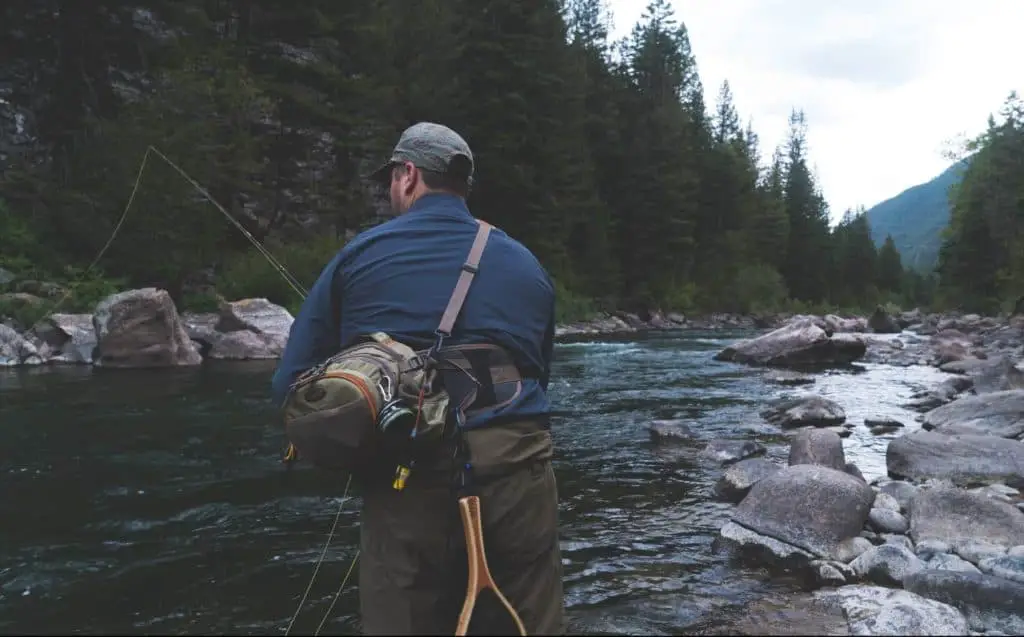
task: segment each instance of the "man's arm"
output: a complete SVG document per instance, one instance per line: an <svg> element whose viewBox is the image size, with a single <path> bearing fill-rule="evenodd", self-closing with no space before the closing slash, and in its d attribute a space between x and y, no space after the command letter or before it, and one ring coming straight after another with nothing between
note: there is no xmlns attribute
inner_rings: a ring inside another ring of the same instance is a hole
<svg viewBox="0 0 1024 637"><path fill-rule="evenodd" d="M272 399L277 406L282 407L290 386L298 376L337 352L340 347L340 326L336 317L337 312L334 302L335 294L340 301L340 264L343 253L339 253L324 269L310 291L292 325L286 347L272 380Z"/></svg>

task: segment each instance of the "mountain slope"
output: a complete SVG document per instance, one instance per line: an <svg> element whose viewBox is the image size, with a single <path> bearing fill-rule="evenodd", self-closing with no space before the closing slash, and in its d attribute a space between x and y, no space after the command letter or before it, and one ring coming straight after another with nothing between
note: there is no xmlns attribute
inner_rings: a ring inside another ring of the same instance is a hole
<svg viewBox="0 0 1024 637"><path fill-rule="evenodd" d="M892 235L905 267L928 272L935 266L942 239L941 232L948 224L950 217L950 208L948 200L948 189L959 181L966 162L960 161L930 181L910 188L897 195L865 211L871 226L873 241L880 247L888 234Z"/></svg>

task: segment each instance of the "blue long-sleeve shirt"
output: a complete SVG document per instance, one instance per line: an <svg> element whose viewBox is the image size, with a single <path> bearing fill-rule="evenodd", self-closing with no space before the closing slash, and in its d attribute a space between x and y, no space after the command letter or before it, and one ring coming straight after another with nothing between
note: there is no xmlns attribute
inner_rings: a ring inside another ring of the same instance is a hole
<svg viewBox="0 0 1024 637"><path fill-rule="evenodd" d="M405 214L361 233L344 246L325 268L311 290L291 327L289 341L272 380L273 401L281 406L291 383L302 373L351 344L360 336L380 330L415 349L426 349L434 342L435 332L479 227L462 199L451 195L432 193L421 197ZM498 418L532 417L549 413L547 391L553 348L555 302L553 286L548 274L529 250L496 227L491 233L462 310L446 344L492 343L508 349L525 376L521 393L511 404L477 414L465 424L470 428L482 426ZM340 311L340 326L335 321L335 313Z"/></svg>

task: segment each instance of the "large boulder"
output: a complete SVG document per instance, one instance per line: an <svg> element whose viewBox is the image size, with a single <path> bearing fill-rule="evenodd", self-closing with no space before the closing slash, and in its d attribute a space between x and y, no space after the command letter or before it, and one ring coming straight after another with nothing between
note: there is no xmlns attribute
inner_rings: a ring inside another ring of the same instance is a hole
<svg viewBox="0 0 1024 637"><path fill-rule="evenodd" d="M97 342L94 364L103 367L130 368L192 366L202 364L202 358L186 332L173 301L166 291L154 288L145 288L122 292L109 296L98 304L92 316Z"/></svg>
<svg viewBox="0 0 1024 637"><path fill-rule="evenodd" d="M864 482L844 472L816 465L803 464L785 468L766 476L754 483L749 493L739 504L732 517L733 522L759 534L798 548L815 556L833 560L838 559L839 546L842 541L858 535L864 527L875 496L874 491Z"/></svg>
<svg viewBox="0 0 1024 637"><path fill-rule="evenodd" d="M798 432L792 439L788 462L789 466L806 464L824 466L840 471L846 471L846 461L841 438L833 431L817 429L805 429Z"/></svg>
<svg viewBox="0 0 1024 637"><path fill-rule="evenodd" d="M1024 433L1024 389L1013 389L976 395L965 396L937 408L925 414L922 423L924 429L933 429L939 433L954 434L992 435L1007 438L1020 438Z"/></svg>
<svg viewBox="0 0 1024 637"><path fill-rule="evenodd" d="M940 541L956 549L962 545L976 543L983 543L990 546L1003 547L1003 551L1015 546L1024 545L1024 513L1012 505L977 493L949 487L935 487L917 490L911 502L910 535L916 543L931 540Z"/></svg>
<svg viewBox="0 0 1024 637"><path fill-rule="evenodd" d="M881 307L877 307L868 320L868 325L874 333L885 334L898 333L902 331L900 324Z"/></svg>
<svg viewBox="0 0 1024 637"><path fill-rule="evenodd" d="M926 431L918 431L895 438L889 443L886 454L887 471L890 477L902 479L923 480L930 478L947 479L958 485L969 486L978 483L1003 482L1012 486L1024 485L1024 443L995 436L981 435L947 435Z"/></svg>
<svg viewBox="0 0 1024 637"><path fill-rule="evenodd" d="M715 355L715 360L760 365L783 367L799 367L848 364L863 357L867 348L863 338L855 334L830 334L815 320L808 318L799 318L780 328L755 338L738 341Z"/></svg>

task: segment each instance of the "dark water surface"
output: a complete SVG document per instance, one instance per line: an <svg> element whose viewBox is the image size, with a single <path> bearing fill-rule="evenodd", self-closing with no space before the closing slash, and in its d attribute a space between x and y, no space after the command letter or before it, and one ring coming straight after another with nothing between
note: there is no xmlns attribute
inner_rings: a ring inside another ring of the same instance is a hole
<svg viewBox="0 0 1024 637"><path fill-rule="evenodd" d="M344 484L334 477L302 466L286 474L280 462L284 435L267 399L272 363L216 364L185 371L116 371L69 367L0 372L0 633L282 634L308 583L341 500ZM844 445L868 478L883 474L886 436L874 437L861 425L864 416L893 415L913 427L912 415L898 407L916 389L940 378L934 369L865 366L862 373L838 372L822 376L812 388L791 390L764 383L758 370L711 361L712 354L742 333L688 333L558 346L552 394L561 415L554 420L570 630L595 634L675 634L715 630L748 613L747 604L762 598L780 599L795 586L713 556L710 544L732 506L711 501L709 494L722 469L698 456L702 444L660 449L650 444L645 425L656 418L684 418L702 438L757 439L769 445L771 456L785 457L784 439L756 415L766 400L785 391L815 391L839 400L858 427ZM358 533L358 496L344 502L339 529L293 634L313 634L353 559ZM352 577L322 634L357 633L357 590ZM775 621L786 624L800 621L783 613Z"/></svg>

